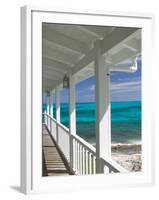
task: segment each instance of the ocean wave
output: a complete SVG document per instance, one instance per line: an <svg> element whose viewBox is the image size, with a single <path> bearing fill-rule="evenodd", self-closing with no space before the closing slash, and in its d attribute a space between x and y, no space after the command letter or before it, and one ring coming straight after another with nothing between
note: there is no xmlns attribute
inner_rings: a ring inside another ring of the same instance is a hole
<svg viewBox="0 0 159 200"><path fill-rule="evenodd" d="M111 105L111 131L112 143L121 144L119 143L124 143L124 144L128 143L132 144L137 142L136 141L141 141L141 102L112 102ZM95 125L96 121L95 114L95 103L77 103L76 106L76 120L77 134L83 138L88 141L95 142ZM68 104L61 104L61 111L60 109L61 117L61 123L68 127L69 125L69 109ZM46 105L43 105L43 112L46 108ZM55 104L54 106L54 117L55 115Z"/></svg>

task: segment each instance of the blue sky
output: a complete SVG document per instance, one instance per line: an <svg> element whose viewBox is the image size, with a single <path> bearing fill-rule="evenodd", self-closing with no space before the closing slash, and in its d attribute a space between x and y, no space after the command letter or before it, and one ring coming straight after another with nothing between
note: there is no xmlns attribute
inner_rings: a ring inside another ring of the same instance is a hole
<svg viewBox="0 0 159 200"><path fill-rule="evenodd" d="M110 91L111 101L136 101L140 101L141 99L141 57L139 57L137 61L138 63L138 69L135 73L117 72L111 72L110 77ZM94 90L95 78L94 76L77 84L76 85L76 102L94 102L95 100L95 92ZM61 102L68 102L68 89L63 89L60 96ZM128 65L132 64L128 61L122 64Z"/></svg>

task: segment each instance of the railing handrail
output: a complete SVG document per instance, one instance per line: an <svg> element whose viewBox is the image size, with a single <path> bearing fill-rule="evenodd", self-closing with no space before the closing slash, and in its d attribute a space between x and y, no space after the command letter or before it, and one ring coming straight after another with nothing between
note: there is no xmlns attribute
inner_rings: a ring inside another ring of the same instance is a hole
<svg viewBox="0 0 159 200"><path fill-rule="evenodd" d="M96 150L95 147L94 147L82 138L80 136L76 135L71 135L71 137L73 137L75 139L88 150L94 155L96 154ZM46 113L43 113L43 115L45 115L49 117L50 118L55 122L69 134L70 133L69 128L68 128L62 124L56 121L57 120L50 115Z"/></svg>
<svg viewBox="0 0 159 200"><path fill-rule="evenodd" d="M52 117L53 116L46 114L48 113L44 113L42 114L47 116L56 123L59 125L57 126L59 126L66 131L67 134L69 134L69 128L68 128L61 123L56 121L56 119Z"/></svg>
<svg viewBox="0 0 159 200"><path fill-rule="evenodd" d="M66 131L67 134L70 134L69 128L68 128L62 124L56 121L56 122L58 125L59 126Z"/></svg>
<svg viewBox="0 0 159 200"><path fill-rule="evenodd" d="M120 172L124 173L128 172L126 169L121 166L115 161L110 158L108 159L109 158L105 159L107 158L101 158L101 159L104 165L105 164L109 169L110 167L111 171L116 172Z"/></svg>
<svg viewBox="0 0 159 200"><path fill-rule="evenodd" d="M52 120L56 122L56 119L54 118L50 115L46 113L43 113L43 115L45 115L52 119Z"/></svg>
<svg viewBox="0 0 159 200"><path fill-rule="evenodd" d="M82 138L80 136L76 135L71 135L71 137L78 141L81 145L83 145L89 152L90 150L90 154L91 152L95 157L96 155L96 151L95 147L94 147Z"/></svg>

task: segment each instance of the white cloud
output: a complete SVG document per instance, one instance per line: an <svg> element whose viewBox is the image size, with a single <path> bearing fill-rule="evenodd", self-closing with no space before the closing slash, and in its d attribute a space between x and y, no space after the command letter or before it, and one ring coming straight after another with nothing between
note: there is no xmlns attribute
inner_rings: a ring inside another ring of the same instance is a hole
<svg viewBox="0 0 159 200"><path fill-rule="evenodd" d="M130 81L128 82L132 81L130 82L135 81L140 81L142 79L139 77L128 77L124 78L119 78L116 80L121 81L126 81L124 82L128 81L126 82Z"/></svg>
<svg viewBox="0 0 159 200"><path fill-rule="evenodd" d="M91 91L94 91L95 89L95 85L90 85L92 86L88 89Z"/></svg>
<svg viewBox="0 0 159 200"><path fill-rule="evenodd" d="M113 83L111 86L112 91L113 89L117 89L126 88L132 86L141 85L141 81L130 81L132 82L128 81L130 82L117 83Z"/></svg>
<svg viewBox="0 0 159 200"><path fill-rule="evenodd" d="M120 83L115 83L111 84L111 92L113 93L132 92L140 92L141 90L141 81L137 80L139 81L132 81Z"/></svg>
<svg viewBox="0 0 159 200"><path fill-rule="evenodd" d="M110 90L112 94L129 93L129 92L134 93L134 92L136 93L140 93L141 91L141 80L139 80L139 79L135 77L134 79L131 79L132 81L128 78L129 79L125 79L123 80L127 82L113 83L111 83L110 86ZM95 86L94 84L90 86L79 90L77 93L78 93L78 96L84 96L85 99L88 94L88 96L93 95L94 97Z"/></svg>

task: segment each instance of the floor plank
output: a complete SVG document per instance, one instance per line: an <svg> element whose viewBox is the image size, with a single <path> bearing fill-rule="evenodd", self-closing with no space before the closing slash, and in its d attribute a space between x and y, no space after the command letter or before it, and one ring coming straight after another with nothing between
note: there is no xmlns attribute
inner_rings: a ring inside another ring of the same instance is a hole
<svg viewBox="0 0 159 200"><path fill-rule="evenodd" d="M55 176L53 175L59 176L64 175L62 176L69 175L69 171L64 163L64 162L54 142L48 132L46 128L44 126L43 129L43 163L43 176Z"/></svg>

